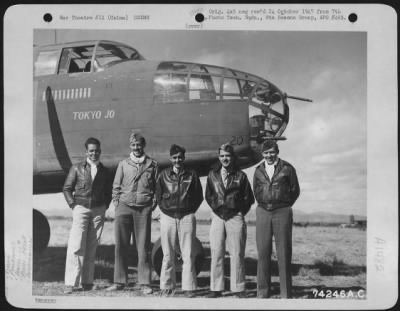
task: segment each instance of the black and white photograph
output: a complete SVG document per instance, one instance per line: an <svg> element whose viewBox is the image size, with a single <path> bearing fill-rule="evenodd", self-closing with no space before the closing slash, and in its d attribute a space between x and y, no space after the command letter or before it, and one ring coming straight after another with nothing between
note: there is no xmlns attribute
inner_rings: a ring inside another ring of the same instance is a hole
<svg viewBox="0 0 400 311"><path fill-rule="evenodd" d="M39 308L200 308L303 309L338 307L350 309L392 305L396 301L397 249L397 151L396 145L397 97L395 69L383 75L383 68L395 67L395 50L378 48L372 38L380 38L381 29L363 26L372 9L358 6L223 5L181 6L185 22L171 21L165 13L166 28L153 18L164 12L178 17L177 6L124 6L108 11L106 6L87 6L63 9L56 6L33 10L37 17L20 38L30 38L29 50L16 52L18 45L14 44L5 52L5 180L10 177L10 185L5 184L5 257L6 297L11 305ZM21 53L25 56L24 78L20 82L7 65ZM29 298L24 302L18 300L18 283L25 283ZM378 287L389 282L382 304L376 301ZM393 19L390 9L377 6L377 10L387 17L387 27ZM8 29L15 29L11 19L6 20ZM20 222L21 213L29 216Z"/></svg>

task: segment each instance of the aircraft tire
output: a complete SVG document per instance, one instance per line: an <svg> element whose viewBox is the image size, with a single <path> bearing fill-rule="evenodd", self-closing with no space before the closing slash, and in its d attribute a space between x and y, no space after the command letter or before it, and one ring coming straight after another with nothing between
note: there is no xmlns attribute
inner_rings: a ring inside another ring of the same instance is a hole
<svg viewBox="0 0 400 311"><path fill-rule="evenodd" d="M159 275L161 274L162 263L163 259L163 253L161 245L161 238L159 238L153 245L151 258L155 272ZM196 237L193 245L194 249L195 263L195 267L197 276L202 270L205 257L203 247L200 241ZM176 272L180 273L182 270L182 266L181 253L178 245L177 247L176 258Z"/></svg>
<svg viewBox="0 0 400 311"><path fill-rule="evenodd" d="M49 242L50 236L50 227L47 219L42 213L35 209L33 209L33 250L34 256L36 253L36 255L41 253L46 249Z"/></svg>

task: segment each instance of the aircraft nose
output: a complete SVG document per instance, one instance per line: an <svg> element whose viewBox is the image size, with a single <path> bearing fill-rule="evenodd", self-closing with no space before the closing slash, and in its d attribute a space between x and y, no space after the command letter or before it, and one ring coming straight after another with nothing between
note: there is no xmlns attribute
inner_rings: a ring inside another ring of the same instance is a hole
<svg viewBox="0 0 400 311"><path fill-rule="evenodd" d="M255 160L258 161L262 159L262 144L267 140L271 139L278 140L282 140L286 139L282 135L287 125L289 118L289 108L287 104L285 95L279 90L272 85L268 85L264 82L259 84L257 88L253 91L254 96L250 100L249 105L250 109L249 118L250 143Z"/></svg>

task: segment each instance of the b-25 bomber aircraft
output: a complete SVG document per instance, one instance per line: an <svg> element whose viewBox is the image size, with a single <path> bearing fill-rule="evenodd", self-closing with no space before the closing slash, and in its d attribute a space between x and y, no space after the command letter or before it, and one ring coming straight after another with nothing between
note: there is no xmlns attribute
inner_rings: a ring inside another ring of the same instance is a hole
<svg viewBox="0 0 400 311"><path fill-rule="evenodd" d="M33 194L53 193L61 191L67 173L72 164L82 160L83 144L86 138L93 136L102 142L102 163L114 172L119 161L126 157L129 152L129 136L133 130L140 131L147 139L146 153L157 161L162 168L169 164L169 146L174 143L184 146L187 150L185 164L196 169L200 176L205 176L213 164L218 162L217 150L222 143L231 142L238 156L238 162L241 168L250 167L261 160L261 145L267 139L284 139L282 135L289 121L288 98L311 101L303 98L289 96L269 81L252 74L228 68L210 65L177 61L164 61L146 60L136 49L118 42L102 40L98 41L83 41L34 47L34 127ZM34 250L46 249L50 235L48 222L42 213L34 210L33 227L33 238ZM260 114L249 117L249 106L259 108Z"/></svg>

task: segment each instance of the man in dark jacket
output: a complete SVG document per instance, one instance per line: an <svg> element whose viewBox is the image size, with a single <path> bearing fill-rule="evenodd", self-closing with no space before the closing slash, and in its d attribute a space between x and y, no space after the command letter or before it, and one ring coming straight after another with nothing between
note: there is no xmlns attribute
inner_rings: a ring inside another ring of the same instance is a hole
<svg viewBox="0 0 400 311"><path fill-rule="evenodd" d="M66 288L64 292L69 294L78 289L80 284L84 290L90 290L93 286L94 271L96 250L103 228L105 212L109 205L111 200L111 177L108 171L99 160L101 152L99 139L94 138L90 138L85 142L86 154L87 157L85 161L72 166L66 179L63 188L63 193L68 204L72 210L73 220L68 243L65 273L65 282Z"/></svg>
<svg viewBox="0 0 400 311"><path fill-rule="evenodd" d="M175 267L176 249L176 245L179 245L183 262L182 271L182 290L186 291L185 295L188 299L194 297L193 291L197 288L197 284L195 266L195 259L193 255L193 245L196 234L196 224L195 213L203 200L202 186L195 171L184 168L185 152L184 148L174 144L170 149L170 159L172 166L162 171L159 176L157 183L156 192L157 200L161 211L160 220L161 246L164 254L160 278L160 288L164 296L173 295L176 285L176 272Z"/></svg>
<svg viewBox="0 0 400 311"><path fill-rule="evenodd" d="M296 172L293 166L284 160L278 158L279 150L277 143L272 140L264 142L262 154L265 160L256 168L254 176L254 192L258 205L256 212L256 241L258 253L257 284L257 296L260 298L266 298L270 297L271 271L272 239L274 235L276 246L279 270L281 298L291 298L292 283L291 278L292 232L293 215L292 210L292 206L295 202L300 194L300 190Z"/></svg>
<svg viewBox="0 0 400 311"><path fill-rule="evenodd" d="M207 179L206 194L206 199L213 212L210 230L211 266L210 294L207 296L210 298L216 298L221 296L224 289L224 273L225 239L226 239L231 260L230 283L231 291L237 294L236 296L242 298L246 296L245 289L245 268L244 259L247 234L247 229L244 217L247 213L254 202L254 197L248 180L246 174L237 168L235 164L235 156L233 147L229 144L223 144L219 149L219 157L220 165L216 168L210 171Z"/></svg>
<svg viewBox="0 0 400 311"><path fill-rule="evenodd" d="M118 165L113 184L112 198L115 209L115 253L114 284L106 289L110 291L123 289L128 282L129 249L132 235L135 240L138 256L138 272L137 282L141 287L144 295L151 294L153 291L150 286L151 280L151 262L150 258L151 246L151 214L156 206L155 188L158 171L158 163L145 154L144 149L146 145L146 139L139 133L133 132L130 137L130 146L131 152L129 157L121 161Z"/></svg>

